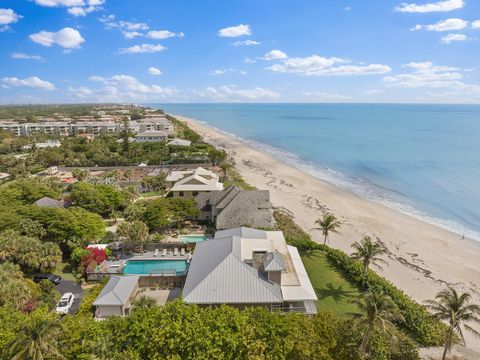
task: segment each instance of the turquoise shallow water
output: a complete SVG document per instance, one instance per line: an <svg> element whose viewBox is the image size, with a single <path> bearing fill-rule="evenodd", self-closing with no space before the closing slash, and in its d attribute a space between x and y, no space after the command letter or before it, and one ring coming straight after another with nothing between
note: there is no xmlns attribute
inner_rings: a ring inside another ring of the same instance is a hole
<svg viewBox="0 0 480 360"><path fill-rule="evenodd" d="M366 198L379 202L466 236L480 240L480 105L398 105L376 104L165 104L156 106L170 113L191 117L204 122L211 126L239 137L285 162L303 169L318 177Z"/></svg>
<svg viewBox="0 0 480 360"><path fill-rule="evenodd" d="M177 275L181 274L185 272L187 268L187 262L184 260L132 260L128 261L123 269L123 273L127 275L142 275L154 273L159 273L165 270L176 270Z"/></svg>

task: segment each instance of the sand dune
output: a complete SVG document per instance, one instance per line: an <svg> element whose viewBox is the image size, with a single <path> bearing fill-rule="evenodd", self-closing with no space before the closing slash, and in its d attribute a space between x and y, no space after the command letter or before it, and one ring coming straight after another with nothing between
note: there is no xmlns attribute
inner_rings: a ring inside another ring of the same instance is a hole
<svg viewBox="0 0 480 360"><path fill-rule="evenodd" d="M330 245L350 253L352 243L360 239L364 234L379 239L388 249L388 266L376 270L419 302L433 298L436 293L449 284L460 290L472 292L476 303L480 303L480 242L462 238L461 236L424 222L377 203L366 200L276 160L240 141L195 121L177 116L186 122L203 136L205 140L229 152L235 160L237 169L248 182L260 189L269 189L274 206L283 206L295 213L295 221L311 234L316 241L322 242L321 233L312 229L315 221L326 210L331 211L344 222L339 234L331 234ZM480 351L480 340L466 334L467 346L476 351Z"/></svg>

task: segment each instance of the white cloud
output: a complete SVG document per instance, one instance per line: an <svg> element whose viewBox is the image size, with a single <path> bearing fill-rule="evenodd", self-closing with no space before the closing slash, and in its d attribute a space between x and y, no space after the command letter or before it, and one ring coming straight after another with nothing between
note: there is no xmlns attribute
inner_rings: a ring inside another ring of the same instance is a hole
<svg viewBox="0 0 480 360"><path fill-rule="evenodd" d="M310 98L307 100L318 102L338 102L345 101L351 98L350 97L350 96L345 95L336 93L334 92L328 92L316 91L312 92L309 91L301 93L308 98Z"/></svg>
<svg viewBox="0 0 480 360"><path fill-rule="evenodd" d="M249 25L245 24L241 24L239 25L225 28L221 29L217 32L220 37L237 37L241 36L250 35L252 34L252 32Z"/></svg>
<svg viewBox="0 0 480 360"><path fill-rule="evenodd" d="M349 65L350 61L351 60L333 57L328 58L317 55L313 55L305 58L291 58L283 60L281 63L272 65L266 68L274 72L298 74L300 75L311 76L329 76L352 75L361 75L384 74L390 72L391 68L389 66L381 64L371 64Z"/></svg>
<svg viewBox="0 0 480 360"><path fill-rule="evenodd" d="M181 33L176 33L166 30L151 30L153 31L149 31L146 35L146 37L154 39L161 40L173 37L178 37L182 38L184 37L184 33L180 32Z"/></svg>
<svg viewBox="0 0 480 360"><path fill-rule="evenodd" d="M415 88L421 87L440 88L449 87L458 83L463 77L459 68L446 66L437 66L430 62L412 62L402 66L412 70L412 72L386 77L382 80L390 87Z"/></svg>
<svg viewBox="0 0 480 360"><path fill-rule="evenodd" d="M99 21L104 24L105 28L110 29L119 29L125 31L134 31L147 30L149 29L149 25L145 23L141 22L123 21L124 20L116 21L115 15L105 15L101 17L100 16Z"/></svg>
<svg viewBox="0 0 480 360"><path fill-rule="evenodd" d="M29 38L33 41L44 46L50 47L55 44L67 49L71 49L78 48L85 40L78 31L70 27L66 27L57 32L53 32L43 31L30 35Z"/></svg>
<svg viewBox="0 0 480 360"><path fill-rule="evenodd" d="M69 95L80 99L85 99L89 97L94 94L94 91L86 87L80 87L76 88L72 86L70 86L69 85L68 90Z"/></svg>
<svg viewBox="0 0 480 360"><path fill-rule="evenodd" d="M247 64L251 64L256 63L256 60L252 59L248 57L246 57L243 62Z"/></svg>
<svg viewBox="0 0 480 360"><path fill-rule="evenodd" d="M37 5L49 7L57 7L62 6L67 7L82 6L86 3L82 0L34 0Z"/></svg>
<svg viewBox="0 0 480 360"><path fill-rule="evenodd" d="M217 69L210 72L209 75L219 76L222 75L229 73L238 73L242 75L247 75L247 72L242 70L237 70L233 68L230 68L226 69Z"/></svg>
<svg viewBox="0 0 480 360"><path fill-rule="evenodd" d="M366 90L364 93L367 95L373 95L383 93L383 90L376 89L372 89L370 90Z"/></svg>
<svg viewBox="0 0 480 360"><path fill-rule="evenodd" d="M442 37L440 42L443 44L449 44L452 42L462 42L470 39L465 35L463 34L456 34L451 33L453 34L449 34Z"/></svg>
<svg viewBox="0 0 480 360"><path fill-rule="evenodd" d="M444 66L437 66L430 62L422 62L418 63L414 62L403 66L412 70L411 72L386 77L383 79L388 87L407 88L407 89L416 88L425 88L441 90L444 92L438 93L427 93L427 95L445 103L459 102L464 103L480 103L480 85L472 84L467 84L463 82L462 69L456 67Z"/></svg>
<svg viewBox="0 0 480 360"><path fill-rule="evenodd" d="M91 76L88 80L102 84L103 86L97 89L82 88L80 95L73 93L69 94L73 97L79 97L83 96L83 99L87 98L97 102L126 102L144 101L169 98L177 93L177 89L155 85L150 85L144 84L134 77L127 75L119 74L111 77Z"/></svg>
<svg viewBox="0 0 480 360"><path fill-rule="evenodd" d="M280 96L277 92L267 89L259 87L255 87L251 89L239 89L233 85L225 85L217 88L213 87L208 87L203 90L199 91L194 91L196 96L202 99L207 99L212 101L223 102L234 101L232 102L245 101L259 101L263 100L276 99L280 97Z"/></svg>
<svg viewBox="0 0 480 360"><path fill-rule="evenodd" d="M22 16L16 13L11 9L0 9L0 32L10 29L10 24L12 24L16 22L22 18Z"/></svg>
<svg viewBox="0 0 480 360"><path fill-rule="evenodd" d="M480 20L475 20L477 21L474 21L471 23L472 29L480 29Z"/></svg>
<svg viewBox="0 0 480 360"><path fill-rule="evenodd" d="M142 44L140 45L136 45L126 48L124 48L120 49L120 53L123 54L146 53L155 53L164 51L167 48L160 44Z"/></svg>
<svg viewBox="0 0 480 360"><path fill-rule="evenodd" d="M33 60L44 61L43 57L42 57L38 55L32 55L21 53L14 53L10 56L14 59L20 59Z"/></svg>
<svg viewBox="0 0 480 360"><path fill-rule="evenodd" d="M446 12L463 8L464 4L465 4L464 0L445 0L429 3L424 4L410 3L403 3L396 7L395 10L400 12L413 13L443 12Z"/></svg>
<svg viewBox="0 0 480 360"><path fill-rule="evenodd" d="M71 15L78 17L81 16L85 16L89 13L96 11L98 11L102 9L101 5L105 4L105 0L35 0L36 3L41 6L52 7L68 7L67 12Z"/></svg>
<svg viewBox="0 0 480 360"><path fill-rule="evenodd" d="M434 24L426 25L417 25L410 30L421 30L423 29L429 31L435 31L439 32L457 30L465 29L468 25L468 21L462 19L456 18L445 19Z"/></svg>
<svg viewBox="0 0 480 360"><path fill-rule="evenodd" d="M151 75L160 75L162 74L161 70L155 67L149 67L148 69L148 73Z"/></svg>
<svg viewBox="0 0 480 360"><path fill-rule="evenodd" d="M272 60L282 59L286 59L288 57L286 53L280 50L271 50L271 51L265 54L261 59L269 61Z"/></svg>
<svg viewBox="0 0 480 360"><path fill-rule="evenodd" d="M134 39L134 38L143 36L143 34L139 32L135 31L124 31L122 33L126 39Z"/></svg>
<svg viewBox="0 0 480 360"><path fill-rule="evenodd" d="M27 87L46 90L54 90L55 88L54 84L36 77L31 77L24 79L20 79L16 77L6 77L0 80L2 83L8 86L19 87Z"/></svg>
<svg viewBox="0 0 480 360"><path fill-rule="evenodd" d="M261 43L261 42L248 39L246 40L241 41L237 41L231 44L234 46L251 46L260 45Z"/></svg>

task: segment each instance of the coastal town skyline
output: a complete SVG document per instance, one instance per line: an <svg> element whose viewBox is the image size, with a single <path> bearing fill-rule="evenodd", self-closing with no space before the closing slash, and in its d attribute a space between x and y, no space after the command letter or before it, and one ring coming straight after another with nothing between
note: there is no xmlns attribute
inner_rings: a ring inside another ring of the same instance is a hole
<svg viewBox="0 0 480 360"><path fill-rule="evenodd" d="M48 0L18 1L6 0L0 7L0 28L2 68L0 72L0 103L116 102L150 103L155 102L279 102L480 103L480 76L476 67L480 29L480 4L470 0L414 0L403 2L399 0L378 1L294 2L252 1L223 4L213 1L198 3L183 1L164 3L144 0L136 2L134 7L129 3L104 0Z"/></svg>

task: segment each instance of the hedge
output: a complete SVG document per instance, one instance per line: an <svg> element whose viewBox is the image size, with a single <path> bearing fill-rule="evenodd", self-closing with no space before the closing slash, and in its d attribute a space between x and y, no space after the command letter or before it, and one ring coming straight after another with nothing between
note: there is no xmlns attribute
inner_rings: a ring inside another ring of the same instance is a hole
<svg viewBox="0 0 480 360"><path fill-rule="evenodd" d="M420 304L416 302L386 279L369 269L365 281L368 288L375 288L382 291L391 297L400 310L405 320L404 322L398 322L398 327L403 329L416 341L423 346L438 346L443 345L446 329L446 325L432 318L426 308ZM301 251L305 251L320 250L324 252L329 263L348 278L350 281L360 288L362 287L362 274L363 268L361 263L353 259L343 251L321 244L314 242L311 238L309 234L302 229L287 215L276 211L274 215L278 229L283 231L288 244L296 247Z"/></svg>

